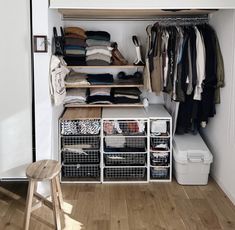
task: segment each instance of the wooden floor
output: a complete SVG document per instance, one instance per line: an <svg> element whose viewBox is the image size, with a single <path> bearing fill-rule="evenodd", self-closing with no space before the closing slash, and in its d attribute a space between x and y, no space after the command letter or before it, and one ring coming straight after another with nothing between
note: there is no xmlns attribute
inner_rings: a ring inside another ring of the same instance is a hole
<svg viewBox="0 0 235 230"><path fill-rule="evenodd" d="M64 229L73 230L159 230L167 229L171 230L175 229L180 230L188 229L197 230L205 230L203 229L218 230L224 229L235 230L235 207L228 199L212 179L207 186L180 186L175 182L157 184L159 183L128 185L99 185L62 184L62 188L65 204L65 216L63 220ZM27 183L19 182L5 182L0 184L0 229L22 229L23 220L27 187ZM30 224L30 229L36 230L53 229L53 219L51 211L44 206L33 213Z"/></svg>

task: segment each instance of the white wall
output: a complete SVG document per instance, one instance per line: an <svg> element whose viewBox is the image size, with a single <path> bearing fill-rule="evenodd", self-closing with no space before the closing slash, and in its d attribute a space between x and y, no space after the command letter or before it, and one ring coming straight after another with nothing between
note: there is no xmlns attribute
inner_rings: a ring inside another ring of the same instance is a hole
<svg viewBox="0 0 235 230"><path fill-rule="evenodd" d="M203 132L206 141L214 156L214 162L212 166L212 175L219 185L235 204L235 182L234 178L235 172L235 77L235 39L234 41L235 33L235 10L223 10L214 14L211 18L211 23L217 32L220 43L225 65L225 87L221 91L221 104L216 107L217 113L215 117L209 121L207 128Z"/></svg>
<svg viewBox="0 0 235 230"><path fill-rule="evenodd" d="M11 0L6 1L0 1L0 29L1 27L0 46L1 53L0 62L0 68L1 72L0 77L0 143L0 177L6 178L14 178L25 177L25 168L27 164L32 162L32 114L31 79L31 52L30 29L30 5L28 0L17 1Z"/></svg>
<svg viewBox="0 0 235 230"><path fill-rule="evenodd" d="M34 53L34 68L35 90L35 116L36 138L36 160L45 159L57 159L58 155L57 146L57 121L62 109L61 107L54 107L52 104L50 95L49 90L49 69L51 53L52 35L52 30L53 26L59 26L61 23L60 17L57 11L48 9L48 0L32 0L33 12L33 35L47 35L49 44L48 49L48 53Z"/></svg>

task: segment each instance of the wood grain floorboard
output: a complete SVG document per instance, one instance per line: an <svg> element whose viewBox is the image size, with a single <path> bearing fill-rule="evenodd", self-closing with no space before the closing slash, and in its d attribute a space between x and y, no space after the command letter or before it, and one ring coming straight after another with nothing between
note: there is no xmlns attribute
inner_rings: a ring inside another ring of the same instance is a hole
<svg viewBox="0 0 235 230"><path fill-rule="evenodd" d="M174 180L172 183L126 184L113 185L109 184L62 184L62 191L65 204L64 216L61 215L63 229L70 230L235 230L235 207L214 181L210 180L208 186L184 186L178 185ZM0 230L22 230L27 189L27 183L23 182L0 182ZM30 229L35 230L49 230L54 229L54 225L52 212L48 208L44 206L32 213L30 224Z"/></svg>

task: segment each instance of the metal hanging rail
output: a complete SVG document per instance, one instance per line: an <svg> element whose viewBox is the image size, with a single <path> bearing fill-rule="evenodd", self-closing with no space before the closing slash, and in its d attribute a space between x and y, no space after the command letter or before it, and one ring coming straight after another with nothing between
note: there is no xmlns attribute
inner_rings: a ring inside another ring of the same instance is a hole
<svg viewBox="0 0 235 230"><path fill-rule="evenodd" d="M69 15L63 15L62 18L63 21L149 21L158 22L162 24L166 23L178 24L182 23L183 24L194 24L207 23L208 21L208 16L209 15L205 14L204 15L200 15L184 16L186 15L181 16L177 15L176 17L175 15L169 16L146 16L126 17L121 17L104 16L106 17L98 16L94 16L88 17L90 16L84 16L80 17Z"/></svg>

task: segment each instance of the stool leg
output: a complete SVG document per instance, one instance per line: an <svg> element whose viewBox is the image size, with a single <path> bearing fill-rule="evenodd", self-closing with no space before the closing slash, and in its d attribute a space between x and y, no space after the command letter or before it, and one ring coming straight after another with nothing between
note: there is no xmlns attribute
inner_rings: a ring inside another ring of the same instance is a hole
<svg viewBox="0 0 235 230"><path fill-rule="evenodd" d="M55 181L56 179L56 184L58 195L59 200L59 204L61 211L63 208L63 200L61 188L59 180L59 176L56 176Z"/></svg>
<svg viewBox="0 0 235 230"><path fill-rule="evenodd" d="M54 220L56 227L57 230L61 230L60 216L59 209L58 199L56 185L56 181L54 177L51 181L51 188L52 198L52 202L53 210Z"/></svg>
<svg viewBox="0 0 235 230"><path fill-rule="evenodd" d="M30 179L29 182L27 196L26 205L24 221L24 230L28 230L29 228L30 217L31 213L32 203L33 198L34 190L35 181Z"/></svg>

